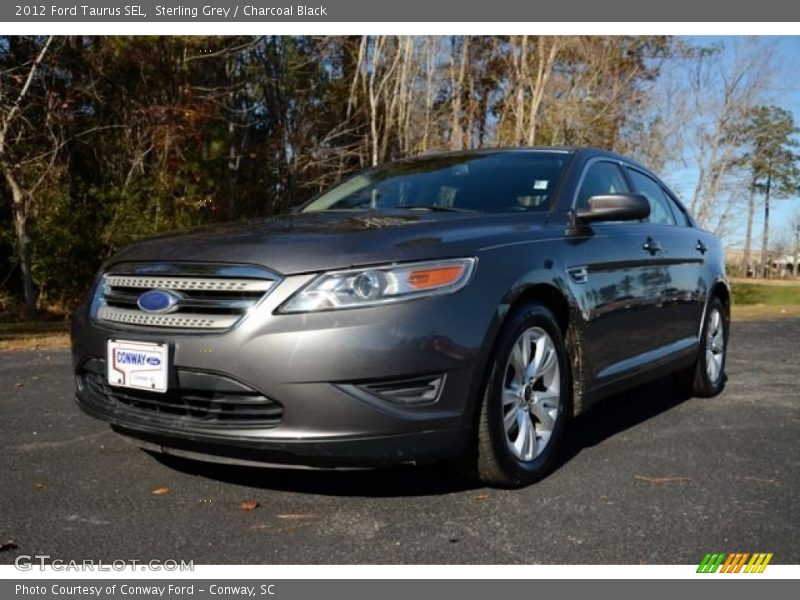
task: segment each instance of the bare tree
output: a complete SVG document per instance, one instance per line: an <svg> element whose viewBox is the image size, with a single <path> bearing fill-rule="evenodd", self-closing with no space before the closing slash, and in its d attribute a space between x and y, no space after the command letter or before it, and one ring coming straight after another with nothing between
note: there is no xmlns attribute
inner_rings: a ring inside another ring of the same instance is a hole
<svg viewBox="0 0 800 600"><path fill-rule="evenodd" d="M391 47L388 36L376 36L372 46L370 60L364 64L369 64L369 72L366 78L367 83L371 147L371 165L378 165L384 158L383 151L386 147L385 140L388 136L391 125L391 117L387 115L386 109L392 105L392 98L387 98L393 76L400 62L401 54Z"/></svg>
<svg viewBox="0 0 800 600"><path fill-rule="evenodd" d="M15 144L25 139L29 129L37 127L25 117L26 106L32 86L54 39L50 36L46 39L34 57L25 67L27 72L22 75L3 73L4 80L0 86L0 165L10 196L16 242L24 294L26 311L30 314L36 313L37 292L31 271L31 262L28 243L28 221L32 207L31 189L26 189L18 173L19 157L13 157L13 148ZM21 81L21 86L14 88L15 81ZM50 153L50 161L54 156L54 150Z"/></svg>
<svg viewBox="0 0 800 600"><path fill-rule="evenodd" d="M759 42L749 39L735 42L732 60L725 60L720 52L698 58L692 65L689 73L687 94L691 100L692 118L687 122L690 157L687 162L697 167L698 175L691 201L691 209L701 226L710 226L714 213L719 207L719 202L726 180L737 163L743 142L742 124L750 108L759 101L771 75L772 53L766 49L756 46Z"/></svg>

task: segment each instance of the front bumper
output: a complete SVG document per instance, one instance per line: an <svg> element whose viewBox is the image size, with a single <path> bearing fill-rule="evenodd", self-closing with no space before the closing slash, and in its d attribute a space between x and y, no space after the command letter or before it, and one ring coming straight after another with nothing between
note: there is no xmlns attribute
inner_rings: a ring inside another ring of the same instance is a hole
<svg viewBox="0 0 800 600"><path fill-rule="evenodd" d="M309 278L305 275L288 278L234 329L220 333L194 333L116 326L90 320L87 309L77 311L73 324L73 364L78 382L77 401L86 413L111 423L116 430L145 448L202 459L229 462L323 467L364 466L422 462L456 456L465 450L484 359L482 350L493 313L474 285L455 294L375 307L320 313L288 315L276 314L274 310ZM183 416L158 416L113 402L111 398L90 394L80 379L88 364L105 356L107 342L110 338L168 343L172 371L184 369L229 377L277 402L283 408L279 422L266 425L201 424ZM360 390L358 384L416 377L441 374L443 385L434 402L406 406Z"/></svg>
<svg viewBox="0 0 800 600"><path fill-rule="evenodd" d="M196 436L182 432L167 434L161 430L150 432L112 424L113 429L128 441L144 449L170 455L208 462L249 466L310 469L353 469L410 464L426 464L444 458L460 456L464 451L466 442L465 432L460 430L432 431L412 434L363 438L278 441L270 440L253 441L245 439L241 440L227 436L222 439L211 439L205 436Z"/></svg>

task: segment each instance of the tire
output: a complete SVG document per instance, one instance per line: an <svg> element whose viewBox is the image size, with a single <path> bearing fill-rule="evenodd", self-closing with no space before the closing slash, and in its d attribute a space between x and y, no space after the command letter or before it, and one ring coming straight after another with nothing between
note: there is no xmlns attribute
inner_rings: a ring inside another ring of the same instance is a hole
<svg viewBox="0 0 800 600"><path fill-rule="evenodd" d="M572 411L572 389L569 362L562 331L552 313L544 306L532 303L513 310L502 327L488 366L489 372L483 392L471 445L460 466L463 473L484 484L504 488L523 487L541 479L552 470Z"/></svg>
<svg viewBox="0 0 800 600"><path fill-rule="evenodd" d="M725 365L729 332L729 317L728 312L720 299L715 296L709 301L702 329L697 358L695 364L678 375L678 385L688 395L705 398L716 396L723 391L726 382Z"/></svg>

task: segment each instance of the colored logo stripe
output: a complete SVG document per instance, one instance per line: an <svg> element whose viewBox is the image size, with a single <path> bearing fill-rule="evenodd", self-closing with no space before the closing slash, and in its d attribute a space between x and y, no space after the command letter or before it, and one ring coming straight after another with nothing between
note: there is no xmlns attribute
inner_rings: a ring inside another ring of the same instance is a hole
<svg viewBox="0 0 800 600"><path fill-rule="evenodd" d="M739 552L730 554L722 553L707 553L696 570L697 573L737 573L741 572L746 573L763 573L766 567L773 557L773 553L753 553Z"/></svg>
<svg viewBox="0 0 800 600"><path fill-rule="evenodd" d="M744 570L745 573L762 573L771 559L773 555L772 553L760 553L754 555L750 562Z"/></svg>
<svg viewBox="0 0 800 600"><path fill-rule="evenodd" d="M726 556L726 553L717 553L711 554L707 553L697 569L697 573L714 573L718 568Z"/></svg>
<svg viewBox="0 0 800 600"><path fill-rule="evenodd" d="M737 573L739 572L750 555L749 553L736 553L730 565L727 570L722 572L733 573Z"/></svg>

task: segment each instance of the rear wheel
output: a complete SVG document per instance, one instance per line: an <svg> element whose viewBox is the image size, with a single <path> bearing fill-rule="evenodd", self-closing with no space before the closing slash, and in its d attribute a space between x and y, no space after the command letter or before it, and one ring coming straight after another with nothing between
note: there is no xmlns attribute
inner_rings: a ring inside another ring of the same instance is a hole
<svg viewBox="0 0 800 600"><path fill-rule="evenodd" d="M571 385L568 360L562 333L556 320L548 309L538 304L530 304L517 310L509 317L500 334L491 362L489 375L483 396L473 444L464 462L470 474L484 483L500 487L520 487L541 479L552 469L571 411Z"/></svg>
<svg viewBox="0 0 800 600"><path fill-rule="evenodd" d="M726 354L729 330L729 322L728 313L718 296L710 300L707 309L700 340L700 346L695 364L691 367L678 375L680 385L687 394L700 397L712 397L720 393L724 388L726 379L725 370Z"/></svg>

